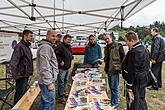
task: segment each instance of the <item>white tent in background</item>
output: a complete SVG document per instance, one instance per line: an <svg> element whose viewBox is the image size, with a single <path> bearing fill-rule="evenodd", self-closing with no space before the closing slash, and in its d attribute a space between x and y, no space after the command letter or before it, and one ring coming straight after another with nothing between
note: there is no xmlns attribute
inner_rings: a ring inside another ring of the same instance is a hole
<svg viewBox="0 0 165 110"><path fill-rule="evenodd" d="M113 27L118 24L127 19L156 0L1 0L0 7L0 30L2 30L20 32L26 28L31 30L37 34L37 35L44 34L48 28L53 28L62 33L68 33L72 35L86 35L100 33L100 31L112 28Z"/></svg>

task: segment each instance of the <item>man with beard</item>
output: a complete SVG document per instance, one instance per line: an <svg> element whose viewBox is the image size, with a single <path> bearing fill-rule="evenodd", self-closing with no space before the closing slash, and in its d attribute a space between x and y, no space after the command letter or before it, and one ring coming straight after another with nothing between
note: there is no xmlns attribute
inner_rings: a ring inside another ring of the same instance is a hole
<svg viewBox="0 0 165 110"><path fill-rule="evenodd" d="M87 46L86 46L84 58L84 63L85 67L93 68L97 68L98 67L98 63L102 64L100 63L102 63L101 60L102 56L100 44L99 46L96 41L96 37L94 35L90 35L89 38L89 42Z"/></svg>
<svg viewBox="0 0 165 110"><path fill-rule="evenodd" d="M58 99L59 103L65 104L66 101L64 97L64 92L66 85L68 81L67 77L68 77L69 70L71 66L72 58L73 60L71 49L71 45L70 45L72 38L71 36L67 34L67 35L64 36L63 41L58 47L57 52L56 50L56 54L59 66L58 65L59 70L58 79Z"/></svg>

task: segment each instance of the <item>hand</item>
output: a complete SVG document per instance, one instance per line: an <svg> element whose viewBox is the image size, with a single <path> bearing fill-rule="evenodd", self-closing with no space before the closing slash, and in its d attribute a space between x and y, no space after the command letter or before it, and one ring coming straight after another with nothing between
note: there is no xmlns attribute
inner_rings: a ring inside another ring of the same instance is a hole
<svg viewBox="0 0 165 110"><path fill-rule="evenodd" d="M54 84L53 83L48 85L48 90L54 90L55 88Z"/></svg>
<svg viewBox="0 0 165 110"><path fill-rule="evenodd" d="M63 61L59 64L62 66L64 66L64 62Z"/></svg>
<svg viewBox="0 0 165 110"><path fill-rule="evenodd" d="M127 102L130 108L132 102L134 101L134 95L131 89L127 89L126 92L127 90Z"/></svg>
<svg viewBox="0 0 165 110"><path fill-rule="evenodd" d="M98 64L102 65L100 64L102 64L102 60L100 58L98 61Z"/></svg>
<svg viewBox="0 0 165 110"><path fill-rule="evenodd" d="M152 64L155 64L157 62L155 60L151 59Z"/></svg>

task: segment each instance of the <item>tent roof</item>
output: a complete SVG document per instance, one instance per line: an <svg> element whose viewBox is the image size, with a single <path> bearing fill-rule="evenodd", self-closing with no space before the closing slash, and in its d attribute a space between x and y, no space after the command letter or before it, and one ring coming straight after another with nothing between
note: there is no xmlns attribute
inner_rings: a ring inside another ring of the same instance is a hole
<svg viewBox="0 0 165 110"><path fill-rule="evenodd" d="M12 31L21 32L25 29L29 29L33 31L35 33L40 35L45 33L47 29L52 28L56 29L58 32L66 34L67 33L73 35L86 35L99 33L115 26L121 22L127 19L148 5L152 3L157 0L1 0L0 9L0 30Z"/></svg>

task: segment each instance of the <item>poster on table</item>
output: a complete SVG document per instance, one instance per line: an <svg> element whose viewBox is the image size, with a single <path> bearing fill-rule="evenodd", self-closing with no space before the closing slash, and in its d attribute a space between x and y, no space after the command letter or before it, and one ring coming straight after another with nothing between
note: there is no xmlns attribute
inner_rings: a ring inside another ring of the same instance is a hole
<svg viewBox="0 0 165 110"><path fill-rule="evenodd" d="M0 62L5 61L9 61L11 57L14 47L17 45L18 41L18 34L16 33L10 33L4 32L0 32Z"/></svg>

